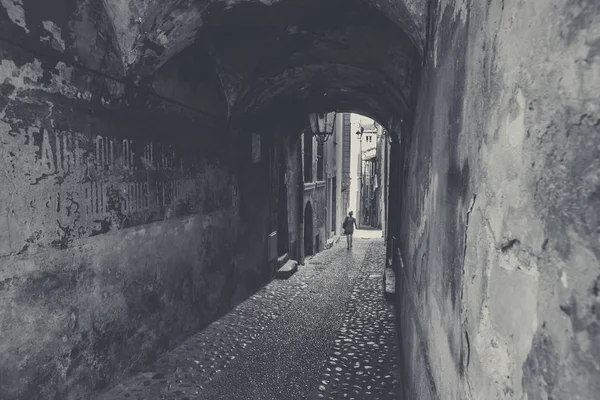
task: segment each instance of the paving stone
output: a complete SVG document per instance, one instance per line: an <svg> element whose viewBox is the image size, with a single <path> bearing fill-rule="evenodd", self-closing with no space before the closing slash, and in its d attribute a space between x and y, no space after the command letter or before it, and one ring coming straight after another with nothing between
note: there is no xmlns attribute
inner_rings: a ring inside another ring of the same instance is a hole
<svg viewBox="0 0 600 400"><path fill-rule="evenodd" d="M286 381L266 382L269 371L253 370L254 362L251 358L269 351L275 351L281 355L287 351L286 346L301 346L299 352L309 352L313 365L323 365L322 370L313 368L302 375L313 382L296 383L290 398L392 398L389 393L399 393L400 378L397 370L398 358L395 340L393 308L383 299L382 278L385 252L382 240L357 239L353 250L358 257L356 265L348 265L345 247L338 244L330 250L319 253L287 280L274 280L223 317L160 358L152 365L97 398L102 400L123 399L154 399L243 398L277 398L277 392ZM293 337L305 338L304 326L311 316L310 304L320 304L328 301L339 313L335 318L327 317L322 323L324 333L320 336L305 339L308 343L292 342ZM248 384L256 386L255 392L234 393L237 378L244 378L234 371L242 371ZM347 295L330 296L327 285L336 285L338 291ZM280 365L290 365L292 371L295 360L291 359ZM273 344L270 339L279 335L284 337ZM285 376L285 372L277 371L278 377ZM325 343L321 343L323 337L330 337Z"/></svg>
<svg viewBox="0 0 600 400"><path fill-rule="evenodd" d="M324 370L322 375L323 379L333 377L326 383L321 382L321 392L328 398L343 398L372 399L376 396L381 399L391 399L400 398L401 394L400 374L398 367L400 354L397 346L395 332L395 317L393 308L383 297L383 281L381 277L385 260L384 247L374 245L369 249L364 266L355 284L344 314L344 320L334 343L338 344L328 357L327 365L333 366L333 375L329 374ZM341 362L341 354L348 356L348 362ZM334 383L344 381L340 387Z"/></svg>

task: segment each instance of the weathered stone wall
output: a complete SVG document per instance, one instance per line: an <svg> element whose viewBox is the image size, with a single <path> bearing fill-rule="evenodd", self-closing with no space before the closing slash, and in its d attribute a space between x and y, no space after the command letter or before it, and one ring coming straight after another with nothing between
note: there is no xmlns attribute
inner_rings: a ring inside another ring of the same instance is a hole
<svg viewBox="0 0 600 400"><path fill-rule="evenodd" d="M402 213L402 266L398 275L398 306L408 398L431 399L576 399L596 399L600 390L600 45L600 3L593 0L550 0L542 2L503 1L439 2L432 20L432 35L421 86L416 121L410 137Z"/></svg>
<svg viewBox="0 0 600 400"><path fill-rule="evenodd" d="M3 215L0 222L0 399L84 398L160 355L246 297L268 279L264 247L266 237L259 222L268 220L268 206L245 212L239 203L263 204L266 191L239 185L265 175L261 169L245 168L250 162L249 146L241 140L239 146L224 127L187 105L195 98L191 92L177 97L177 72L162 72L175 101L86 69L31 52L25 47L2 42L0 49L0 203ZM239 235L257 237L253 246L238 245Z"/></svg>

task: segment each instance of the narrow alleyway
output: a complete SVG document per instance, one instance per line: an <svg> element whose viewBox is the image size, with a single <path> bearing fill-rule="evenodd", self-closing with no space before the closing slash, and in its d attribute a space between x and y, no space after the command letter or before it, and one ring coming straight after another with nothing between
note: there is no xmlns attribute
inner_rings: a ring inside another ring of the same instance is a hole
<svg viewBox="0 0 600 400"><path fill-rule="evenodd" d="M400 391L400 375L394 325L393 307L384 301L382 283L385 248L382 240L369 231L364 238L356 238L353 250L348 251L343 240L329 250L318 254L288 280L275 280L222 318L192 337L144 371L103 394L99 399L311 399L315 398L382 399L398 398Z"/></svg>
<svg viewBox="0 0 600 400"><path fill-rule="evenodd" d="M373 399L440 400L599 399L600 375L600 0L488 1L407 0L0 0L0 400L181 399ZM359 227L381 227L382 231L361 231L352 251L346 251L344 238L328 251L331 233L340 234L351 210ZM295 269L294 261L317 253L288 280L269 282L277 267Z"/></svg>

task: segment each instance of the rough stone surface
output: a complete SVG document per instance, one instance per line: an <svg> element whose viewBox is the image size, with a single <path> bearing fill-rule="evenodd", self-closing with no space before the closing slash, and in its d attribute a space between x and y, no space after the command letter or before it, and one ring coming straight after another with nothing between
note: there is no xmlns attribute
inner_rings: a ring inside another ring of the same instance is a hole
<svg viewBox="0 0 600 400"><path fill-rule="evenodd" d="M191 338L144 371L98 397L103 400L124 399L181 399L186 398L237 399L320 398L326 390L334 390L335 378L327 379L328 371L336 368L337 356L368 363L359 371L353 362L351 367L342 369L343 381L338 390L356 398L373 398L366 392L379 393L379 398L388 398L400 385L396 363L398 356L394 332L393 312L383 299L381 293L381 280L372 276L380 276L383 268L384 250L381 240L358 239L352 252L348 252L340 245L317 255L289 280L272 282L225 316ZM364 389L359 397L355 395L356 385Z"/></svg>
<svg viewBox="0 0 600 400"><path fill-rule="evenodd" d="M404 363L411 385L409 398L431 399L593 399L600 393L599 310L598 279L600 275L599 207L600 173L600 4L596 1L564 1L526 2L507 0L496 2L439 1L431 22L435 31L423 74L413 134L402 137L408 157L404 174L401 244L402 263L397 264L397 301Z"/></svg>
<svg viewBox="0 0 600 400"><path fill-rule="evenodd" d="M248 112L265 114L278 110L296 130L304 127L306 109L318 101L332 107L337 102L349 109L360 108L385 122L400 109L408 113L417 62L425 43L427 2L420 0L392 1L329 0L312 4L300 4L291 0L249 2L245 1L170 0L162 1L74 0L50 4L41 0L4 0L0 9L0 39L28 47L68 64L74 63L120 80L131 81L161 93L170 92L168 86L158 84L156 72L178 68L180 73L188 75L190 86L203 86L196 100L207 112L220 117L232 116L239 121L257 121ZM230 39L239 34L239 40ZM327 90L329 98L322 97Z"/></svg>
<svg viewBox="0 0 600 400"><path fill-rule="evenodd" d="M151 361L221 314L265 283L272 273L266 269L265 255L258 251L264 245L268 211L263 181L248 187L247 183L263 175L264 163L247 169L226 129L194 108L86 69L48 58L4 41L0 47L0 198L3 216L0 221L0 329L3 338L0 347L0 399L78 398L112 383L118 376ZM238 246L238 234L253 237ZM257 204L249 214L241 204ZM176 77L170 80L173 92L177 92ZM211 134L197 134L200 126ZM45 24L56 35L56 25Z"/></svg>

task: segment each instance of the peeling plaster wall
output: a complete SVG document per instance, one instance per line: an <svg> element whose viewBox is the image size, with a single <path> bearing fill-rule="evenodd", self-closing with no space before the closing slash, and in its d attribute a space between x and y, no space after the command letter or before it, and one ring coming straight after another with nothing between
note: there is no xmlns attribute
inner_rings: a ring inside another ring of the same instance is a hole
<svg viewBox="0 0 600 400"><path fill-rule="evenodd" d="M242 216L240 203L264 203L265 191L245 187L238 182L263 175L245 167L244 144L237 145L223 126L186 106L138 90L129 82L121 82L51 58L41 58L22 48L3 42L0 53L0 246L0 399L89 398L91 391L99 391L168 350L256 290L269 278L263 249L266 236L257 220L267 220L268 210L256 209L253 217ZM237 245L239 235L257 237L255 249ZM188 91L175 100L191 103L194 98ZM177 79L164 77L171 85Z"/></svg>
<svg viewBox="0 0 600 400"><path fill-rule="evenodd" d="M254 10L253 20L267 21L278 14L289 19L290 15L301 15L312 9L312 5L300 5L290 0L266 0L258 1L236 0L144 0L73 0L54 2L39 0L0 0L0 21L8 23L0 23L0 37L67 57L73 62L80 62L87 67L107 72L116 76L149 76L174 56L197 41L199 30L206 25L221 25L219 19L224 14L233 15L240 10ZM364 5L379 11L404 30L418 49L422 49L425 36L425 22L427 3L423 0L374 0L368 1L356 0L353 6ZM221 72L224 79L234 86L238 77L235 72L229 77L226 64ZM348 2L339 0L330 0L320 6L348 7ZM235 97L234 87L228 87L231 96ZM110 62L101 62L110 57Z"/></svg>
<svg viewBox="0 0 600 400"><path fill-rule="evenodd" d="M396 291L408 399L593 399L600 393L600 107L600 3L594 0L529 2L506 0L493 2L439 1L433 19L434 33L421 85L415 125L410 138L401 217L403 244Z"/></svg>
<svg viewBox="0 0 600 400"><path fill-rule="evenodd" d="M36 0L2 0L0 10L0 41L6 42L27 48L39 56L51 57L68 64L79 65L117 78L125 76L125 72L110 16L106 12L101 0L83 0L52 2Z"/></svg>

